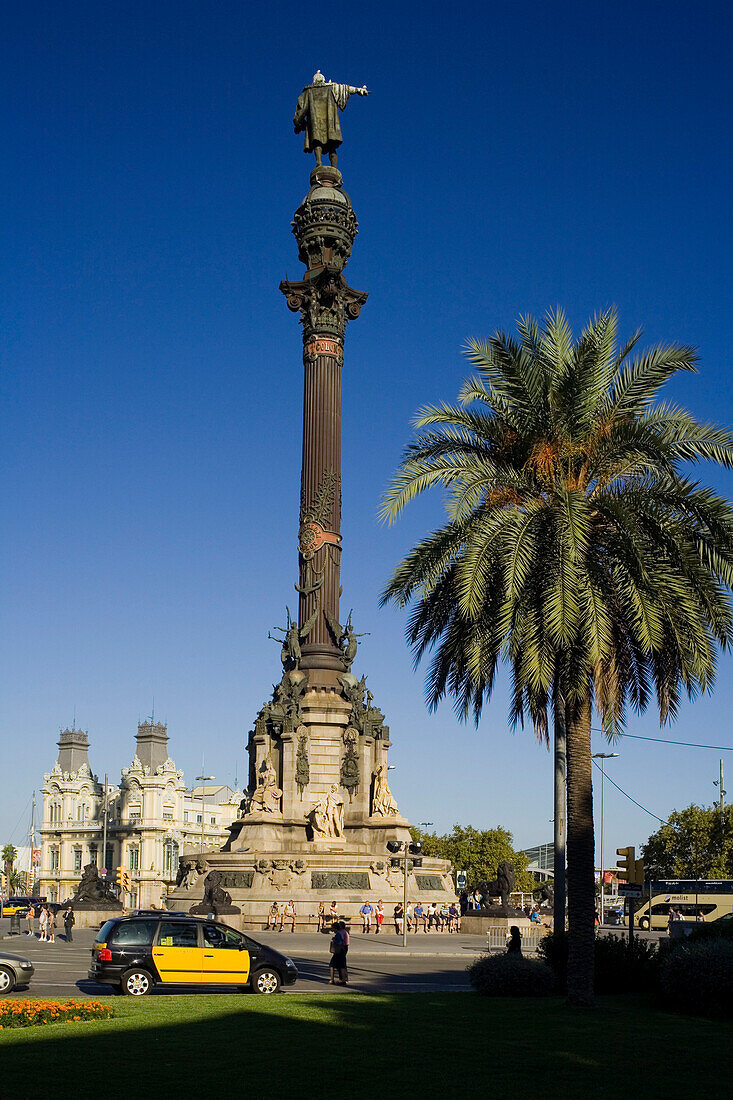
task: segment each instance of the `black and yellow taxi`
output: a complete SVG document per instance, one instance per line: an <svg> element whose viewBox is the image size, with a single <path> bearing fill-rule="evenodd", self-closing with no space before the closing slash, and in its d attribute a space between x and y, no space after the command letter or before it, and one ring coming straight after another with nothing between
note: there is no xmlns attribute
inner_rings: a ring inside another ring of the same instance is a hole
<svg viewBox="0 0 733 1100"><path fill-rule="evenodd" d="M148 993L157 985L170 986L182 985L246 987L260 994L274 994L284 985L293 984L297 978L297 968L290 958L213 919L150 911L145 914L110 919L101 926L92 949L92 962L87 976L94 981L115 985L125 994L139 997Z"/></svg>

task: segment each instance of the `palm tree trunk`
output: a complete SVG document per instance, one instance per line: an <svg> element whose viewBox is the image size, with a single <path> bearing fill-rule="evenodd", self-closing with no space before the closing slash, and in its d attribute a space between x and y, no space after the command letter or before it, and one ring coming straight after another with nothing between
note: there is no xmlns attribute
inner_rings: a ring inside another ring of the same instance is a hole
<svg viewBox="0 0 733 1100"><path fill-rule="evenodd" d="M579 704L570 704L567 708L567 807L568 811L567 866L569 944L567 978L567 990L570 1004L585 1006L593 1004L595 928L594 834L591 765L591 706L589 701Z"/></svg>
<svg viewBox="0 0 733 1100"><path fill-rule="evenodd" d="M564 697L556 689L554 707L554 840L553 879L554 891L553 926L555 931L563 932L565 928L566 904L566 721Z"/></svg>

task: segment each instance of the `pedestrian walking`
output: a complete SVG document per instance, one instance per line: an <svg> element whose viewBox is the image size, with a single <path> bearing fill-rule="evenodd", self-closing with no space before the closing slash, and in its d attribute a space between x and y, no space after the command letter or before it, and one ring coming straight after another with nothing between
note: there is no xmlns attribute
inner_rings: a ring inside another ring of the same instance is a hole
<svg viewBox="0 0 733 1100"><path fill-rule="evenodd" d="M33 904L30 904L26 914L27 918L27 936L34 936L34 922L36 914Z"/></svg>
<svg viewBox="0 0 733 1100"><path fill-rule="evenodd" d="M75 918L73 909L71 905L67 905L67 907L63 914L63 920L65 932L65 939L67 943L73 942L72 930L75 923Z"/></svg>
<svg viewBox="0 0 733 1100"><path fill-rule="evenodd" d="M382 901L380 899L377 903L375 910L375 919L376 923L375 934L380 934L384 918L384 910Z"/></svg>
<svg viewBox="0 0 733 1100"><path fill-rule="evenodd" d="M43 942L47 942L47 933L48 911L45 905L42 903L39 913L39 940Z"/></svg>
<svg viewBox="0 0 733 1100"><path fill-rule="evenodd" d="M507 954L517 955L522 956L522 937L518 926L510 926L510 934L507 941Z"/></svg>
<svg viewBox="0 0 733 1100"><path fill-rule="evenodd" d="M330 984L335 984L335 973L339 973L339 984L348 985L347 957L349 944L349 935L345 923L341 921L332 925L332 937L330 943L331 957L329 965L330 975Z"/></svg>
<svg viewBox="0 0 733 1100"><path fill-rule="evenodd" d="M57 915L57 911L53 906L49 906L47 928L47 932L50 943L55 943L55 931Z"/></svg>

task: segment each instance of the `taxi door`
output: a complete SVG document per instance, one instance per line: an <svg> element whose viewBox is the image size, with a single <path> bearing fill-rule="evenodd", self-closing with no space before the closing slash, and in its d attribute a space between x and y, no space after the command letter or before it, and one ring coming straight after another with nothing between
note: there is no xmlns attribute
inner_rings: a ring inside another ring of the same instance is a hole
<svg viewBox="0 0 733 1100"><path fill-rule="evenodd" d="M250 972L250 958L245 937L235 930L213 922L204 923L202 930L203 953L203 972L205 981L214 984L244 984L248 981Z"/></svg>
<svg viewBox="0 0 733 1100"><path fill-rule="evenodd" d="M202 949L199 942L199 923L194 921L168 921L162 920L160 925L156 944L152 948L153 959L162 983L200 983L204 980L202 972Z"/></svg>

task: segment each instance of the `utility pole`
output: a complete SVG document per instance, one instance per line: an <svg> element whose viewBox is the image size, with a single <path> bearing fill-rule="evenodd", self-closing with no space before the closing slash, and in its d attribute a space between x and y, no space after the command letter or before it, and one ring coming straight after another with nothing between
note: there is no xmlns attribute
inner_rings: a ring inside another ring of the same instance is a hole
<svg viewBox="0 0 733 1100"><path fill-rule="evenodd" d="M103 842L102 865L103 869L108 873L107 862L107 803L108 781L108 773L105 773L104 781L103 804Z"/></svg>
<svg viewBox="0 0 733 1100"><path fill-rule="evenodd" d="M599 920L599 924L602 926L604 918L604 878L605 872L604 833L604 800L605 760L619 757L619 753L598 753L592 754L591 759L601 759L601 796L600 819L600 854L601 858L600 881Z"/></svg>
<svg viewBox="0 0 733 1100"><path fill-rule="evenodd" d="M726 792L724 789L724 764L723 759L720 759L719 764L719 781L713 781L713 785L719 786L720 798L718 803L720 816L721 832L721 838L723 834L724 824L725 796Z"/></svg>
<svg viewBox="0 0 733 1100"><path fill-rule="evenodd" d="M35 821L36 799L36 792L33 791L31 824L29 836L30 842L29 868L28 885L28 893L34 893L34 882L33 863L35 847Z"/></svg>

